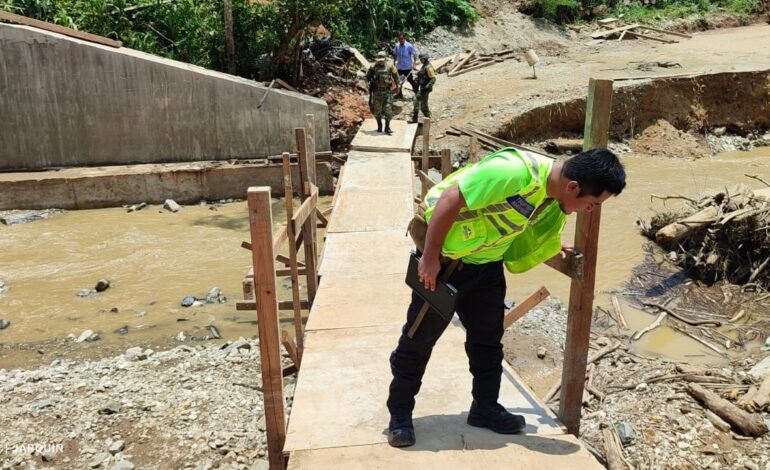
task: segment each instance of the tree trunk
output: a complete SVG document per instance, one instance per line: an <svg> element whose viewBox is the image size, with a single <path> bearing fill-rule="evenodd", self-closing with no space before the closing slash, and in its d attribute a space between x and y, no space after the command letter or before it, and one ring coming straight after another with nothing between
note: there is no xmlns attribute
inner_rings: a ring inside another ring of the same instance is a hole
<svg viewBox="0 0 770 470"><path fill-rule="evenodd" d="M761 415L749 413L741 409L714 393L697 384L691 383L687 385L688 392L701 402L704 406L729 423L742 434L751 437L758 437L764 435L768 430L761 416Z"/></svg>

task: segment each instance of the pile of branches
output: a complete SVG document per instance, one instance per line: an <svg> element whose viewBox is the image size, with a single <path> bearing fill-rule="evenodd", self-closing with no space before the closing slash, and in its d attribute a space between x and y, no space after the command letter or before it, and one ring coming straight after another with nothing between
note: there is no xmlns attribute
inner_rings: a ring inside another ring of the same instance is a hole
<svg viewBox="0 0 770 470"><path fill-rule="evenodd" d="M688 205L678 211L667 211L656 214L648 221L638 221L642 234L669 251L669 260L688 271L696 278L708 284L721 280L747 287L751 284L764 289L770 288L770 187L754 191L744 188L732 193L725 191L697 200L681 196L656 197L662 199L685 199Z"/></svg>

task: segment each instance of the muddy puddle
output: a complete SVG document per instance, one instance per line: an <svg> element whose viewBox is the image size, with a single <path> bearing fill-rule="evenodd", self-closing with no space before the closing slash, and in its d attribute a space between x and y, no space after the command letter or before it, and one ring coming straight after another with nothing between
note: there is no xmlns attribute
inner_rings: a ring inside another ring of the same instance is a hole
<svg viewBox="0 0 770 470"><path fill-rule="evenodd" d="M642 247L648 241L638 233L635 222L639 217L649 217L655 208L663 208L661 200L651 201L650 194L695 196L741 184L756 188L762 184L746 177L745 174L758 175L767 180L770 176L770 147L759 147L749 152L730 152L694 160L686 160L634 157L627 157L623 160L626 166L628 186L620 196L606 203L602 209L600 243L596 283L597 292L595 305L611 308L611 292L622 287L631 276L632 268L644 259ZM633 344L634 349L642 354L695 363L719 363L727 361L695 341L664 326L649 333ZM508 296L517 300L528 295L543 284L566 304L569 297L569 279L546 266L540 266L523 275L508 275ZM622 301L622 307L631 332L643 328L655 320L655 316L636 309ZM569 242L574 239L574 215L568 223L564 239ZM678 201L668 201L669 206L677 207Z"/></svg>
<svg viewBox="0 0 770 470"><path fill-rule="evenodd" d="M235 301L242 299L241 281L250 264L249 252L239 247L241 242L249 239L246 203L221 204L215 212L208 206L187 206L175 215L155 206L131 214L120 208L65 212L45 220L18 226L0 226L0 276L11 288L0 300L0 319L10 320L11 327L0 331L0 344L36 344L67 338L89 329L100 332L102 340L75 346L96 356L111 348L119 351L137 344L156 346L176 344L174 338L183 330L189 335L207 335L206 326L215 325L225 339L256 334L252 312L236 312ZM635 220L648 215L663 202L650 200L650 194L691 196L741 184L759 184L743 175L747 173L770 179L770 146L748 152L734 152L694 161L635 157L625 158L629 183L623 194L603 207L597 278L597 305L610 307L610 292L621 288L631 275L632 268L643 260L644 238L636 231ZM693 340L666 328L658 328L633 344L640 353L693 362L718 362L723 360ZM568 301L569 279L543 265L524 275L508 275L508 298L521 299L543 284L564 302ZM43 360L35 347L0 351L0 368ZM184 308L180 304L184 296L204 297L212 287L219 287L228 299L227 303ZM654 316L622 305L632 333L653 321ZM92 288L100 277L111 280L111 288L89 299L76 296L80 289ZM283 201L273 202L275 227L285 221ZM286 278L278 280L280 299L289 301L291 290ZM568 226L565 241L574 238L574 220ZM329 207L332 198L322 198L321 208ZM122 335L114 332L126 326L129 332ZM283 312L287 323L292 312ZM53 359L47 353L44 363Z"/></svg>
<svg viewBox="0 0 770 470"><path fill-rule="evenodd" d="M155 205L129 214L124 208L72 211L56 215L46 220L11 226L0 225L0 277L10 288L0 300L0 319L11 321L11 326L0 332L0 344L33 343L33 348L0 351L0 367L9 367L45 358L50 362L49 343L90 330L100 333L100 341L78 344L77 348L98 355L105 349L123 350L134 345L161 346L174 343L174 338L184 330L188 336L210 334L205 327L214 324L224 338L250 337L257 333L253 312L236 311L235 302L242 299L242 280L251 263L250 251L240 248L241 241L249 240L248 212L244 201L217 206L186 206L175 215ZM228 302L208 304L198 307L181 307L184 296L204 297L214 287L219 287ZM112 281L110 289L83 299L77 295L79 290L92 288L101 277ZM286 220L283 200L273 202L274 223L276 228ZM278 291L280 300L291 300L290 284L279 278ZM330 206L332 197L322 197L318 206L324 209ZM284 312L288 321L292 312ZM127 334L115 332L127 328Z"/></svg>

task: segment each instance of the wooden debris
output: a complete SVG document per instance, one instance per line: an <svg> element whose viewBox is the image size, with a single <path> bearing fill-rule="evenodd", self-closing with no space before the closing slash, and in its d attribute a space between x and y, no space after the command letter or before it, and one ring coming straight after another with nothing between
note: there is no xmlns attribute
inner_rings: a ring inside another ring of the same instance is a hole
<svg viewBox="0 0 770 470"><path fill-rule="evenodd" d="M662 311L666 312L673 317L687 324L694 326L705 325L709 325L720 326L723 324L721 321L713 320L695 320L684 317L676 313L670 309L664 306L657 303L648 302L644 302L643 305L647 307L652 307Z"/></svg>
<svg viewBox="0 0 770 470"><path fill-rule="evenodd" d="M504 50L489 52L480 52L477 50L473 50L467 55L459 59L457 55L450 61L455 64L448 72L448 77L453 77L463 73L492 65L510 59L516 58L514 49L504 49ZM446 66L448 62L446 63L440 63L442 67ZM434 68L436 67L435 63Z"/></svg>
<svg viewBox="0 0 770 470"><path fill-rule="evenodd" d="M19 15L4 11L0 11L0 20L6 21L36 28L64 35L71 37L112 47L118 48L122 47L122 42L96 35L35 19Z"/></svg>
<svg viewBox="0 0 770 470"><path fill-rule="evenodd" d="M599 21L599 25L606 29L594 32L591 36L594 39L605 39L619 34L619 41L623 39L627 36L651 40L666 43L677 43L678 41L665 37L665 35L686 38L691 38L692 36L682 33L662 29L650 26L642 25L637 23L613 28L610 23L616 22L615 21ZM652 31L663 35L663 37L659 37L640 32L643 30Z"/></svg>
<svg viewBox="0 0 770 470"><path fill-rule="evenodd" d="M706 228L717 221L718 209L716 206L710 206L697 213L661 228L655 235L656 241L669 245L673 245L685 238L687 238L700 231Z"/></svg>
<svg viewBox="0 0 770 470"><path fill-rule="evenodd" d="M506 329L523 316L529 311L548 297L550 293L547 288L543 286L528 297L523 301L507 312L504 319L504 329Z"/></svg>
<svg viewBox="0 0 770 470"><path fill-rule="evenodd" d="M712 392L697 384L691 383L687 385L687 391L707 408L724 420L731 424L734 429L743 435L753 437L759 437L767 433L768 430L761 415L749 413L736 406Z"/></svg>
<svg viewBox="0 0 770 470"><path fill-rule="evenodd" d="M612 304L617 318L619 322L623 329L627 330L629 328L626 320L624 316L617 296L612 296Z"/></svg>
<svg viewBox="0 0 770 470"><path fill-rule="evenodd" d="M604 438L605 451L607 462L608 470L626 470L627 468L623 461L622 452L622 445L616 431L613 426L607 426L602 429L602 434Z"/></svg>
<svg viewBox="0 0 770 470"><path fill-rule="evenodd" d="M616 342L616 343L608 345L590 355L587 361L587 367L600 359L606 355L616 350L621 347L621 342ZM544 395L543 401L547 403L558 393L561 387L561 381L559 381Z"/></svg>
<svg viewBox="0 0 770 470"><path fill-rule="evenodd" d="M668 315L667 311L663 310L659 315L654 322L649 325L645 328L636 332L630 340L635 341L641 338L645 334L650 331L651 331L661 325Z"/></svg>
<svg viewBox="0 0 770 470"><path fill-rule="evenodd" d="M770 372L765 378L756 393L752 397L752 401L755 406L760 410L764 409L770 405Z"/></svg>
<svg viewBox="0 0 770 470"><path fill-rule="evenodd" d="M556 139L552 139L546 142L544 147L546 151L556 154L562 154L568 152L578 153L582 151L583 145L583 139L574 139L558 138Z"/></svg>

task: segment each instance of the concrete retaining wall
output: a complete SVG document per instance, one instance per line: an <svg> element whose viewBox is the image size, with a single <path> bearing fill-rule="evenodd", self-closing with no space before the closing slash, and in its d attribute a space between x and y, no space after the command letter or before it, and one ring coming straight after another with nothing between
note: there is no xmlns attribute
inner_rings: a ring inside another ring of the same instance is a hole
<svg viewBox="0 0 770 470"><path fill-rule="evenodd" d="M152 203L162 203L167 199L172 199L181 204L193 204L203 200L209 201L233 198L244 199L249 186L270 186L274 197L284 196L282 165L242 164L237 165L201 162L178 164L156 164L83 168L73 168L57 171L0 174L0 210L17 209L87 209L118 206L143 202ZM333 194L334 186L330 165L324 162L317 162L317 185L322 195ZM299 177L297 165L293 164L293 179L297 192Z"/></svg>
<svg viewBox="0 0 770 470"><path fill-rule="evenodd" d="M34 169L56 167L255 158L296 150L293 128L304 126L305 113L315 115L316 151L329 150L328 108L324 100L273 88L260 110L257 105L267 88L252 81L124 48L117 49L27 27L0 23L0 169Z"/></svg>

